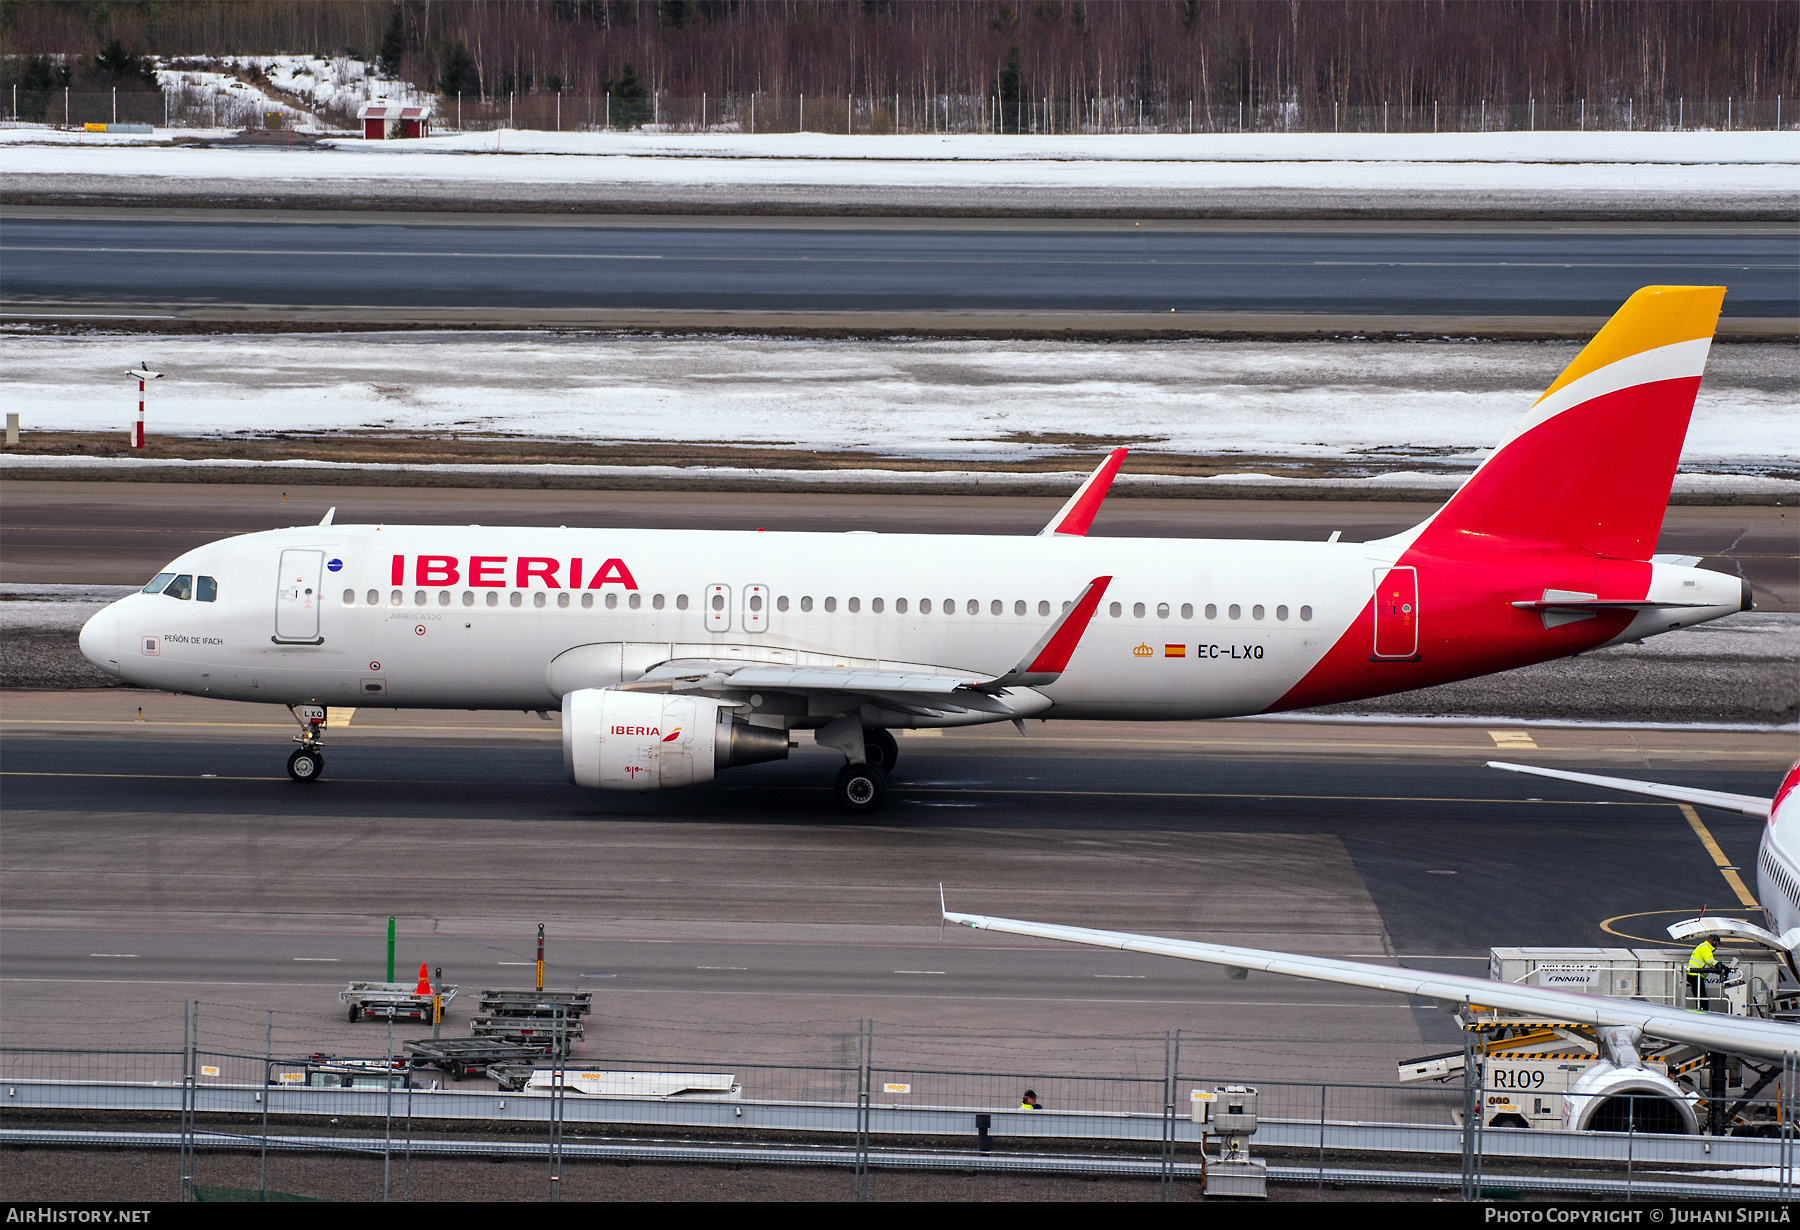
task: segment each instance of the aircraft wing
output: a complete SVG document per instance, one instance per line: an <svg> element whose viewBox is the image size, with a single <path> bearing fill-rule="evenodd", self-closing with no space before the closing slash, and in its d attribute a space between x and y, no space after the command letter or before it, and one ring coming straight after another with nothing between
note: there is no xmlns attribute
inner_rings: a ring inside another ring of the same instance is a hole
<svg viewBox="0 0 1800 1230"><path fill-rule="evenodd" d="M1533 775L1700 806L1712 807L1766 820L1771 814L1773 799L1710 790L1669 785L1501 762L1487 762L1488 766L1507 771Z"/></svg>
<svg viewBox="0 0 1800 1230"><path fill-rule="evenodd" d="M1006 718L1030 716L1048 707L1049 702L1030 688L1055 682L1067 667L1112 578L1103 576L1092 579L1012 669L998 676L911 664L899 667L868 661L830 665L801 665L728 659L676 658L655 665L635 681L621 685L622 690L695 692L724 697L756 691L861 695L885 707L916 715L980 712Z"/></svg>
<svg viewBox="0 0 1800 1230"><path fill-rule="evenodd" d="M1027 716L1045 704L1029 692L1015 697L1013 705L991 689L992 678L984 675L939 673L931 670L890 668L872 664L833 666L800 666L711 659L678 659L659 664L622 690L693 692L728 698L740 693L764 692L848 694L862 696L885 706L916 715L979 712L1012 718L1023 708Z"/></svg>
<svg viewBox="0 0 1800 1230"><path fill-rule="evenodd" d="M1723 1051L1774 1059L1800 1052L1800 1026L1767 1020L1680 1009L1632 1000L1622 1000L1457 975L1439 974L1366 963L1110 931L949 912L943 911L944 920L972 928L1122 950L1425 997L1447 1004L1534 1014L1567 1023L1598 1027L1625 1026L1653 1037Z"/></svg>
<svg viewBox="0 0 1800 1230"><path fill-rule="evenodd" d="M1126 448L1120 447L1113 450L1041 531L1038 536L1085 536L1102 504L1128 452Z"/></svg>

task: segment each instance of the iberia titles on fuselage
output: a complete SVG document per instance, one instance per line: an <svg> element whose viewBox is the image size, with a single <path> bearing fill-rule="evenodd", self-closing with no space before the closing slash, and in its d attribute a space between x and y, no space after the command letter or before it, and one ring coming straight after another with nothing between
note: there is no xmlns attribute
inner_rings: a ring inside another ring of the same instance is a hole
<svg viewBox="0 0 1800 1230"><path fill-rule="evenodd" d="M364 525L322 524L233 537L189 551L83 628L81 649L96 665L133 683L179 693L307 707L304 753L320 742L316 706L563 709L565 756L574 780L604 788L649 789L710 779L714 768L786 755L788 730L814 729L878 803L894 745L885 730L1041 718L1148 720L1255 714L1385 694L1539 662L1718 618L1749 606L1739 579L1652 554L1723 290L1661 286L1636 293L1450 501L1412 530L1373 543L1093 538L1084 533L1122 455L1121 450L1038 537ZM610 727L682 732L678 747L651 735L608 736Z"/></svg>

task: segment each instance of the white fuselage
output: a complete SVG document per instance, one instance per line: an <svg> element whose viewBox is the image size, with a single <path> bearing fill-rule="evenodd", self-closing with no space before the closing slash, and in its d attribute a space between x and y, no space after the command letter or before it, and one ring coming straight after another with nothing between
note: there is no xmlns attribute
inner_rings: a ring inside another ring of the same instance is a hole
<svg viewBox="0 0 1800 1230"><path fill-rule="evenodd" d="M1759 846L1757 879L1759 900L1769 917L1769 929L1780 937L1800 927L1800 791L1791 784L1800 771L1800 763L1790 770L1782 792L1775 799Z"/></svg>
<svg viewBox="0 0 1800 1230"><path fill-rule="evenodd" d="M1038 689L1059 718L1178 719L1258 713L1276 705L1370 609L1374 579L1405 551L1405 537L1372 543L326 525L249 534L196 548L166 566L166 573L214 578L213 602L142 592L107 607L82 633L83 653L131 683L176 692L252 701L362 706L542 709L559 703L547 671L559 654L584 644L625 643L627 672L673 656L927 664L931 667L997 676L1015 664L1093 577L1111 577L1102 602L1061 678ZM1704 593L1719 605L1673 612L1653 630L1700 622L1738 609L1738 581L1719 574L1657 565L1657 586ZM1434 608L1430 566L1419 581L1421 643L1443 644L1456 678L1470 674L1468 645L1453 647L1458 610ZM1511 617L1530 637L1567 638L1482 597L1484 617ZM1361 694L1420 686L1417 660L1388 688L1356 683ZM1540 660L1591 646L1528 648ZM1359 640L1348 660L1365 670L1369 655Z"/></svg>

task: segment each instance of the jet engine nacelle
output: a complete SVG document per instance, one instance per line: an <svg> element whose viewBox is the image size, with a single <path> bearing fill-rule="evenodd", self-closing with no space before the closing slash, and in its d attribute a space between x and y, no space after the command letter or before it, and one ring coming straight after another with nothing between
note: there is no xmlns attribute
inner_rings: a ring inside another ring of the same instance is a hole
<svg viewBox="0 0 1800 1230"><path fill-rule="evenodd" d="M565 768L571 783L604 790L657 790L711 781L717 769L787 757L787 733L733 721L730 705L707 698L589 688L570 691L563 696L563 741Z"/></svg>
<svg viewBox="0 0 1800 1230"><path fill-rule="evenodd" d="M1634 1119L1637 1132L1695 1135L1699 1130L1693 1094L1680 1088L1672 1079L1649 1068L1620 1067L1603 1059L1580 1074L1564 1097L1564 1128L1580 1131L1627 1131Z"/></svg>

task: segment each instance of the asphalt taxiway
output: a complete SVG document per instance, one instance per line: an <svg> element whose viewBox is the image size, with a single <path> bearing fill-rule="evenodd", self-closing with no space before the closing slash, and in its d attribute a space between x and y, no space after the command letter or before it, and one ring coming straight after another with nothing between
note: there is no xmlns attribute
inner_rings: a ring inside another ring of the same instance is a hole
<svg viewBox="0 0 1800 1230"><path fill-rule="evenodd" d="M379 1027L349 1025L334 995L347 979L380 977L386 916L398 917L402 973L427 960L464 988L528 984L537 923L550 929L548 982L598 992L588 1054L669 1062L809 1062L853 1049L856 1020L876 1018L893 1061L1074 1074L1160 1063L1163 1031L1181 1028L1223 1076L1392 1084L1393 1063L1446 1041L1447 1020L1397 997L1273 978L1232 981L1217 969L938 928L938 884L965 910L1481 973L1490 944L1662 947L1660 925L1701 908L1744 909L1696 824L1732 867L1751 877L1760 822L1617 798L1486 769L1486 759L1522 760L1755 793L1769 793L1794 750L1792 734L1574 728L1509 732L1462 726L1239 722L1122 726L1083 723L905 738L889 806L868 821L835 812L827 785L835 759L804 744L789 761L730 772L710 786L650 796L597 795L564 783L557 727L529 715L361 713L329 740L327 778L306 788L285 779L285 714L226 702L113 692L6 695L3 841L0 845L0 1023L11 1045L106 1046L179 1040L182 1000L196 1000L220 1036L260 1042L266 1012L287 1044L341 1051L380 1049Z"/></svg>

